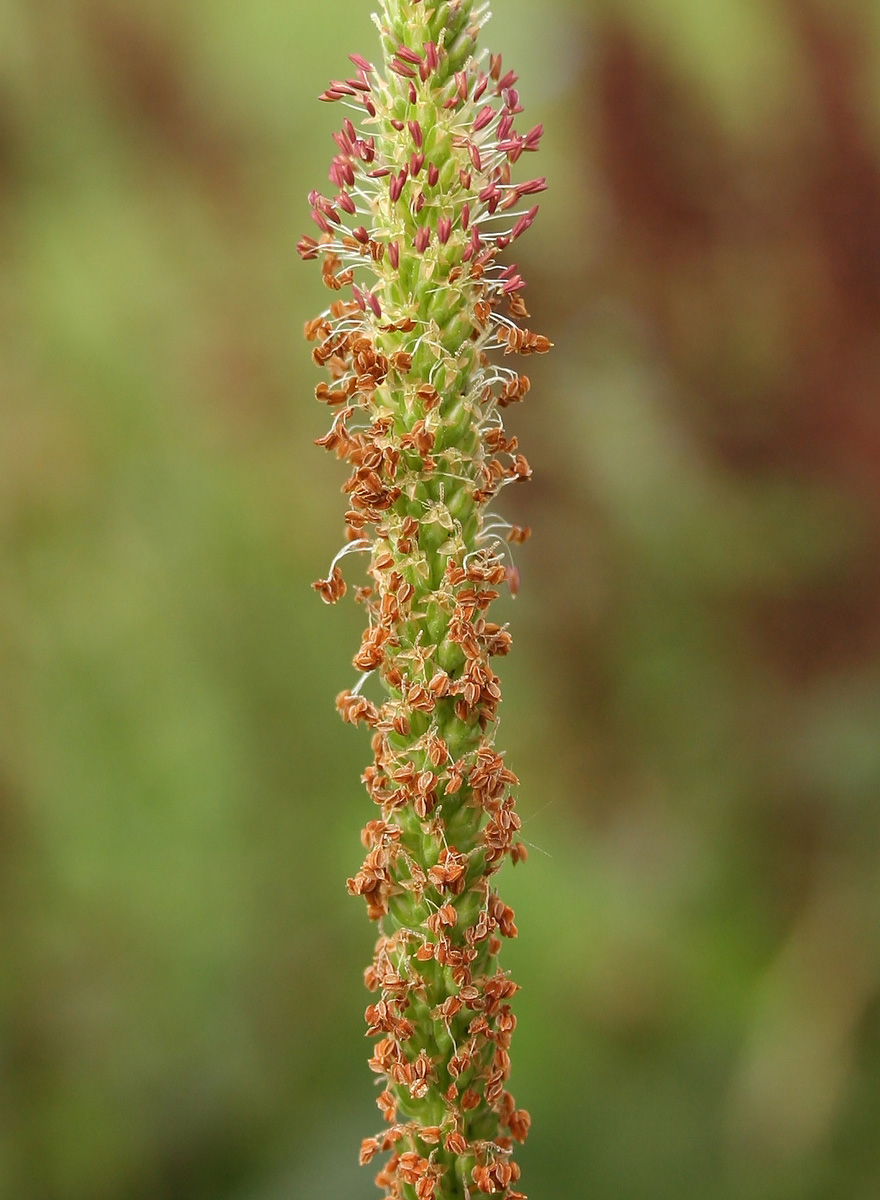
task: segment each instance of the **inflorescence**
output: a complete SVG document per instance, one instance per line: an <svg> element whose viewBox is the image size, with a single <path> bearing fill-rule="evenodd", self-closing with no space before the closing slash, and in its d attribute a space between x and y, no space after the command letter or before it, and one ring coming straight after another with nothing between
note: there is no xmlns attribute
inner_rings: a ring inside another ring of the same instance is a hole
<svg viewBox="0 0 880 1200"><path fill-rule="evenodd" d="M520 324L527 316L518 269L496 261L531 225L537 212L530 199L546 187L543 177L512 183L511 166L540 143L541 125L520 134L517 76L476 46L488 10L470 0L385 0L377 21L384 50L384 72L356 54L352 77L332 82L320 99L340 102L358 115L343 121L330 171L334 196L309 196L319 237L300 240L301 257L320 261L324 284L339 297L305 328L315 363L329 372L315 394L335 411L330 430L317 442L350 464L345 546L315 587L328 604L347 592L339 562L348 552L368 552L370 584L355 590L368 624L354 661L361 683L336 697L343 720L371 728L374 759L361 778L380 813L361 832L367 857L347 888L363 898L381 933L364 980L378 998L366 1008L367 1034L377 1038L369 1064L383 1085L377 1104L389 1127L362 1143L361 1162L390 1151L375 1180L388 1200L451 1200L481 1193L522 1200L511 1144L525 1139L530 1119L507 1089L515 985L497 964L502 939L516 936L514 914L490 885L504 858L526 859L513 799L517 780L493 745L501 689L489 661L508 652L512 638L486 614L502 583L515 593L518 577L508 552L530 532L485 513L490 500L508 483L530 479L530 467L502 426L502 410L525 396L530 381L498 359L548 351L550 342ZM385 685L381 704L360 693L373 674Z"/></svg>

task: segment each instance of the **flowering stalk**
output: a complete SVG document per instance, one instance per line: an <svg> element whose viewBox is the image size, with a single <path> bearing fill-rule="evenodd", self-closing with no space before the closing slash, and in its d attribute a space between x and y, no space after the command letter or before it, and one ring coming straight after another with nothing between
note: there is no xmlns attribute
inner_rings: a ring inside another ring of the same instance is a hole
<svg viewBox="0 0 880 1200"><path fill-rule="evenodd" d="M384 1084L377 1103L390 1128L362 1142L361 1162L392 1152L375 1179L388 1200L454 1200L479 1192L523 1200L510 1148L525 1137L530 1120L505 1087L514 1019L508 1002L517 989L496 963L502 937L516 936L513 913L489 883L505 857L526 858L512 796L517 780L493 746L500 689L489 658L508 652L511 635L485 614L505 579L514 593L517 578L505 544L524 541L529 532L485 514L486 505L505 484L530 478L529 466L503 428L501 410L526 395L529 379L492 358L492 352L544 353L550 342L516 323L527 315L516 265L502 267L496 257L531 226L537 211L527 198L545 189L543 178L511 183L511 164L539 145L540 125L522 136L514 127L520 108L514 72L502 72L501 58L477 51L477 34L488 13L472 0L384 0L378 24L384 52L383 71L353 54L354 75L331 84L321 99L340 102L358 114L359 128L345 118L329 175L337 194L309 196L320 237L299 242L302 258L320 260L325 284L340 296L305 329L317 364L330 373L315 395L336 410L329 432L317 442L351 463L346 545L314 588L331 604L347 591L338 562L347 552L369 552L371 585L356 589L369 621L354 663L362 682L336 699L343 720L371 728L374 759L362 779L381 815L362 830L366 860L347 888L362 897L381 930L365 983L380 996L366 1009L367 1033L379 1038L369 1065ZM382 679L385 700L377 704L359 693L370 673Z"/></svg>

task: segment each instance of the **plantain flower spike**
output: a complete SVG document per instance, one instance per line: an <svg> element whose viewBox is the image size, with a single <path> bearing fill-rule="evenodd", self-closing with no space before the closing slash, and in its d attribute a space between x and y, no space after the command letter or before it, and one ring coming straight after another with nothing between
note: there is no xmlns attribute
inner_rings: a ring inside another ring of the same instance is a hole
<svg viewBox="0 0 880 1200"><path fill-rule="evenodd" d="M376 20L384 52L381 68L354 54L351 77L332 82L320 98L350 111L335 138L330 194L309 196L319 237L304 237L297 248L303 259L319 261L324 283L335 295L328 309L305 326L315 363L327 372L315 395L334 411L329 432L317 442L350 464L345 546L315 589L330 604L347 591L339 561L349 552L368 552L370 584L355 591L367 614L367 627L353 662L362 682L336 699L343 720L371 728L373 759L361 778L378 812L361 833L367 857L347 889L363 899L380 932L364 981L376 997L366 1010L367 1034L376 1039L369 1065L382 1087L376 1103L388 1127L361 1143L361 1162L387 1155L375 1179L386 1200L465 1200L478 1194L523 1200L511 1147L525 1138L530 1122L507 1088L515 985L497 963L502 939L516 936L514 914L493 889L492 877L508 856L516 863L526 858L513 801L517 780L493 744L501 692L490 660L509 651L510 634L487 614L501 584L517 590L508 544L524 541L529 532L486 513L487 505L505 484L530 479L530 467L502 426L502 411L529 391L529 380L506 364L511 354L545 353L551 343L524 327L523 279L501 256L533 223L544 178L513 182L512 165L539 146L541 126L520 133L517 76L476 45L488 9L472 0L385 0ZM381 703L360 694L368 675L381 680Z"/></svg>

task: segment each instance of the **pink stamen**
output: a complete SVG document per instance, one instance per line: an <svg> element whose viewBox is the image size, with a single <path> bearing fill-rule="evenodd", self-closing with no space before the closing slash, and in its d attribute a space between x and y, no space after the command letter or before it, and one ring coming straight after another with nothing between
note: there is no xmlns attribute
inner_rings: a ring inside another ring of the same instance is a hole
<svg viewBox="0 0 880 1200"><path fill-rule="evenodd" d="M408 176L408 167L405 166L398 174L391 179L389 186L389 192L391 200L395 202L399 199Z"/></svg>
<svg viewBox="0 0 880 1200"><path fill-rule="evenodd" d="M536 205L519 219L511 231L510 237L511 241L515 240L531 226L537 214L539 207Z"/></svg>
<svg viewBox="0 0 880 1200"><path fill-rule="evenodd" d="M473 132L478 132L487 126L491 121L495 114L494 110L489 104L480 110L477 115L472 126Z"/></svg>
<svg viewBox="0 0 880 1200"><path fill-rule="evenodd" d="M422 62L422 58L417 52L410 48L400 44L396 53L398 58L413 65L418 65Z"/></svg>
<svg viewBox="0 0 880 1200"><path fill-rule="evenodd" d="M542 124L538 124L525 136L524 143L524 148L528 151L536 151L543 133L543 128Z"/></svg>
<svg viewBox="0 0 880 1200"><path fill-rule="evenodd" d="M491 183L481 190L478 197L480 201L487 204L489 213L494 214L498 206L501 195L495 183Z"/></svg>
<svg viewBox="0 0 880 1200"><path fill-rule="evenodd" d="M519 103L519 98L518 93L515 88L511 88L502 94L504 102L509 112L513 115L520 114L523 110Z"/></svg>

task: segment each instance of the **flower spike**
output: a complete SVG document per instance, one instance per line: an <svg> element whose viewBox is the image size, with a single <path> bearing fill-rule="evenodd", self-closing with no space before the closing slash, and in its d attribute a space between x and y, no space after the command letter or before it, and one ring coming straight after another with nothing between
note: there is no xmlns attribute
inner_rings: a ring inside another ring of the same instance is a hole
<svg viewBox="0 0 880 1200"><path fill-rule="evenodd" d="M497 963L502 939L516 936L515 917L491 884L504 859L526 859L513 798L518 781L493 743L501 691L490 660L509 651L511 635L488 615L503 583L515 596L520 576L509 555L529 532L485 511L502 486L531 478L530 467L502 426L502 411L529 392L529 380L501 363L508 354L546 353L551 343L517 322L527 316L518 267L499 262L502 251L530 228L538 208L517 209L521 200L545 190L543 177L512 183L511 166L539 143L542 127L518 134L515 121L522 111L515 74L476 46L488 10L475 0L385 0L377 17L384 59L379 67L352 53L356 76L332 82L321 97L359 115L343 121L330 171L332 197L313 191L308 200L320 237L303 237L297 248L304 261L318 260L333 301L305 327L315 363L329 373L315 395L335 410L331 428L317 443L348 462L346 544L314 589L330 605L347 592L339 562L353 551L368 552L370 584L354 591L369 620L353 662L360 681L335 701L344 721L371 729L373 760L361 777L376 811L361 833L366 857L347 889L363 899L380 932L364 981L377 998L366 1008L367 1035L376 1039L369 1065L383 1086L376 1102L388 1128L361 1143L361 1163L387 1155L375 1178L385 1200L460 1200L480 1194L523 1200L511 1147L528 1132L529 1119L508 1090L515 985ZM382 684L380 702L360 694L370 678Z"/></svg>

